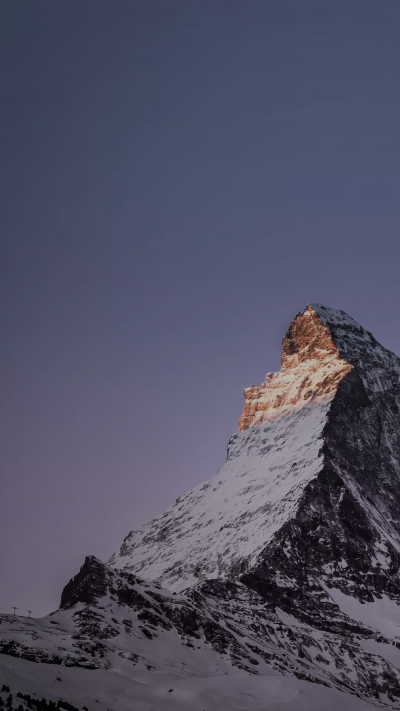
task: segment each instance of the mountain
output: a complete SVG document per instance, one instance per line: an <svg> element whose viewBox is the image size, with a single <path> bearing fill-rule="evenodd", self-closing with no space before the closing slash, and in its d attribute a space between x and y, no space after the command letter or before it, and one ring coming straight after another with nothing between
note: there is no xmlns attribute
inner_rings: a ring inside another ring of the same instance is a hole
<svg viewBox="0 0 400 711"><path fill-rule="evenodd" d="M381 345L346 313L312 303L292 321L283 340L280 373L268 373L263 384L244 390L245 402L237 433L229 440L226 461L214 477L178 499L168 511L128 536L106 565L91 556L64 589L59 610L40 620L0 616L0 673L11 676L26 695L32 685L46 690L51 701L62 690L69 703L98 704L117 711L128 703L142 709L263 709L267 708L308 709L332 708L365 709L375 707L400 708L400 359ZM62 668L61 681L53 683L55 667ZM90 691L89 677L102 692ZM116 676L121 686L114 690Z"/></svg>
<svg viewBox="0 0 400 711"><path fill-rule="evenodd" d="M134 572L176 591L193 585L200 579L242 577L246 584L259 591L266 579L270 597L274 588L280 600L285 589L289 598L302 597L319 582L319 595L323 592L322 583L351 594L362 602L372 602L374 592L389 593L397 600L400 541L400 519L398 513L400 498L400 359L377 343L373 336L344 313L313 304L295 318L284 337L280 372L267 374L264 384L244 390L245 404L238 432L229 440L227 460L213 478L177 500L171 508L138 531L129 534L120 549L109 561L113 567Z"/></svg>

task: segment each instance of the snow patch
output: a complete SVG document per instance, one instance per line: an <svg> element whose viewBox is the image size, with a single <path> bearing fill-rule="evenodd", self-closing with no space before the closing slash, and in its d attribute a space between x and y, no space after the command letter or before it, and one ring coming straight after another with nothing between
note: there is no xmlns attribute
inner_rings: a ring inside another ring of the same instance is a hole
<svg viewBox="0 0 400 711"><path fill-rule="evenodd" d="M338 589L332 588L326 588L328 593L335 603L339 606L340 610L349 616L349 617L377 630L390 639L400 639L400 606L385 595L380 599L375 598L373 602L362 603L354 597L345 594Z"/></svg>

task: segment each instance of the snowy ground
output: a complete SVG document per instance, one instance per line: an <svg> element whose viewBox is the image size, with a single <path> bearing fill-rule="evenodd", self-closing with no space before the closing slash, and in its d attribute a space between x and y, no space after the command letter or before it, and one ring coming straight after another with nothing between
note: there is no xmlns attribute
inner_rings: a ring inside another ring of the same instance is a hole
<svg viewBox="0 0 400 711"><path fill-rule="evenodd" d="M49 700L63 699L79 707L86 706L91 711L183 711L280 711L369 711L377 707L360 699L323 686L281 676L276 674L266 677L255 677L242 672L231 675L221 675L202 677L189 677L183 673L165 676L161 674L158 679L151 678L151 683L128 677L126 673L115 669L111 671L60 667L44 664L36 664L20 659L0 655L0 685L7 683L14 695L18 692L36 694Z"/></svg>

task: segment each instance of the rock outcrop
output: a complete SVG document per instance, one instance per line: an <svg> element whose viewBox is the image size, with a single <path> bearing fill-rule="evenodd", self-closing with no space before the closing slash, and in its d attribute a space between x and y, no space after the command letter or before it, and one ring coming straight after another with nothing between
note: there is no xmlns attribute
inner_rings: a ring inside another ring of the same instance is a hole
<svg viewBox="0 0 400 711"><path fill-rule="evenodd" d="M290 410L303 407L306 402L318 402L332 398L336 391L340 381L348 375L353 369L351 365L339 355L338 349L334 342L330 329L322 321L314 307L310 306L293 320L283 339L281 359L281 370L277 373L268 373L264 383L258 387L252 386L244 390L245 403L242 416L239 421L239 431L243 431L252 425L263 423Z"/></svg>

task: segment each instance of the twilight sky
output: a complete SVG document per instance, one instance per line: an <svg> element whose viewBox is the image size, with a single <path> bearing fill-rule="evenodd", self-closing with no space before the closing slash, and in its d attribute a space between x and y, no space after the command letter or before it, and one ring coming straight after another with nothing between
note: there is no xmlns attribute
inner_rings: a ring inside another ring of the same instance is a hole
<svg viewBox="0 0 400 711"><path fill-rule="evenodd" d="M291 318L311 300L346 310L399 355L400 261L400 1L392 0L70 0L62 2L14 0L0 4L1 168L0 215L1 417L0 612L14 605L41 615L58 607L61 589L90 553L106 561L128 532L160 513L183 493L213 474L225 459L226 445L241 413L243 388L262 381L267 371L279 369L280 341Z"/></svg>

